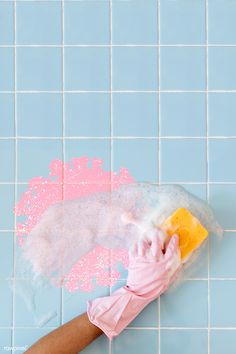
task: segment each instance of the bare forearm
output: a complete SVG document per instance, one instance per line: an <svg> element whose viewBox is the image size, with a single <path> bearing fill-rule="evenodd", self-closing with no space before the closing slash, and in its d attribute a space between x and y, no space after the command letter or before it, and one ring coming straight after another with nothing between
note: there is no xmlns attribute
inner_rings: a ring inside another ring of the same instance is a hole
<svg viewBox="0 0 236 354"><path fill-rule="evenodd" d="M45 354L43 353L52 354L76 354L78 353L99 336L103 334L102 330L90 322L86 312L63 325L42 338L26 351L27 354Z"/></svg>

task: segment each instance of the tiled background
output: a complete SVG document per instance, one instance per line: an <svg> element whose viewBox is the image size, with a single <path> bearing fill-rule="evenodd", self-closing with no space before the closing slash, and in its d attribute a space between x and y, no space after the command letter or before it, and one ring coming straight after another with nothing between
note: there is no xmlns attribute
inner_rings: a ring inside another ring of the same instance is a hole
<svg viewBox="0 0 236 354"><path fill-rule="evenodd" d="M85 354L235 354L236 342L236 263L235 259L236 241L236 168L234 163L236 150L236 0L81 0L22 1L0 0L0 237L0 353L6 353L3 346L17 346L14 352L21 353L20 346L29 345L42 335L85 310L85 299L108 294L110 289L98 288L91 294L79 292L72 296L54 289L43 291L36 299L38 308L49 309L53 303L59 315L42 328L37 327L17 291L12 292L8 286L16 274L14 232L15 219L12 210L14 203L25 189L28 179L38 175L47 176L50 161L57 158L68 160L72 157L83 155L103 157L106 169L118 170L126 166L138 181L154 183L178 183L202 198L210 202L225 230L224 240L220 244L213 235L202 258L202 266L181 287L149 305L121 335L109 344L104 335L85 350Z"/></svg>

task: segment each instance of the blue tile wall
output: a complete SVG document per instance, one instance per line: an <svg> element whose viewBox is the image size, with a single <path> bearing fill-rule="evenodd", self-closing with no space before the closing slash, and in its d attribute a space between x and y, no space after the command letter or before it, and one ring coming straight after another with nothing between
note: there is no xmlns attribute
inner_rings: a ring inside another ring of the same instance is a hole
<svg viewBox="0 0 236 354"><path fill-rule="evenodd" d="M92 91L95 90L100 91L109 89L109 49L105 47L66 47L65 50L65 90L88 90Z"/></svg>
<svg viewBox="0 0 236 354"><path fill-rule="evenodd" d="M210 136L236 136L236 122L235 118L236 112L236 98L235 93L226 93L209 93L209 132ZM227 114L224 113L227 111Z"/></svg>
<svg viewBox="0 0 236 354"><path fill-rule="evenodd" d="M0 45L9 45L13 44L14 32L14 18L13 20L14 13L13 2L1 2L0 5Z"/></svg>
<svg viewBox="0 0 236 354"><path fill-rule="evenodd" d="M62 135L62 95L54 93L50 94L42 93L31 93L23 94L17 94L17 110L18 132L19 136L37 136L41 137L45 136L48 137L53 136L51 137L57 136L58 137Z"/></svg>
<svg viewBox="0 0 236 354"><path fill-rule="evenodd" d="M18 47L16 55L17 67L18 68L17 73L16 84L18 90L42 91L59 90L62 88L61 83L61 52L60 48L50 47Z"/></svg>
<svg viewBox="0 0 236 354"><path fill-rule="evenodd" d="M109 94L105 93L82 93L78 94L74 93L65 93L65 113L67 117L65 127L65 132L67 136L82 136L86 137L97 136L108 137L110 134L110 101Z"/></svg>
<svg viewBox="0 0 236 354"><path fill-rule="evenodd" d="M161 180L163 183L170 182L185 182L189 181L196 182L206 182L206 149L205 140L198 140L190 139L186 140L174 139L169 140L161 140ZM187 168L192 161L194 161L192 165L191 169Z"/></svg>
<svg viewBox="0 0 236 354"><path fill-rule="evenodd" d="M52 140L46 139L42 140L36 139L23 139L18 141L18 162L19 166L18 175L18 180L22 182L26 182L30 179L36 176L42 176L47 177L49 172L49 165L52 160L62 159L62 140ZM37 164L34 163L35 159L35 156L37 156Z"/></svg>
<svg viewBox="0 0 236 354"><path fill-rule="evenodd" d="M5 354L6 352L6 350L11 350L7 348L10 348L11 346L12 340L12 336L11 329L1 329L0 334L0 354Z"/></svg>
<svg viewBox="0 0 236 354"><path fill-rule="evenodd" d="M212 354L220 354L223 352L227 352L227 354L234 354L236 343L236 335L235 330L212 330L211 333L211 350Z"/></svg>
<svg viewBox="0 0 236 354"><path fill-rule="evenodd" d="M113 93L113 130L115 136L155 136L158 132L158 96L154 93Z"/></svg>
<svg viewBox="0 0 236 354"><path fill-rule="evenodd" d="M149 0L148 2L144 0L137 1L128 1L130 2L116 1L114 2L112 8L112 24L113 28L112 35L112 39L114 44L156 44L158 35L157 32L157 21L158 16L157 7L157 2L154 0ZM132 18L132 21L129 19Z"/></svg>
<svg viewBox="0 0 236 354"><path fill-rule="evenodd" d="M0 312L1 310L0 325L2 327L11 327L12 325L12 309L13 304L11 286L10 281L9 281L5 279L0 279Z"/></svg>
<svg viewBox="0 0 236 354"><path fill-rule="evenodd" d="M0 235L0 276L1 278L8 277L12 277L13 273L13 256L14 258L13 251L13 240L14 234L9 232L1 232ZM7 257L5 257L5 254L7 254Z"/></svg>
<svg viewBox="0 0 236 354"><path fill-rule="evenodd" d="M156 182L158 178L158 174L157 151L158 149L156 140L133 139L135 140L114 140L113 145L113 166L115 171L117 171L124 166L129 166L129 172L137 181L141 182L145 182L149 181ZM138 160L141 163L137 163Z"/></svg>
<svg viewBox="0 0 236 354"><path fill-rule="evenodd" d="M236 323L236 318L235 318L233 309L234 307L236 292L236 285L235 281L225 280L212 280L210 283L211 300L210 309L211 309L210 314L210 321L212 327L235 327ZM222 305L225 308L222 312Z"/></svg>
<svg viewBox="0 0 236 354"><path fill-rule="evenodd" d="M1 214L0 223L0 229L3 230L12 230L14 227L14 215L13 211L14 203L14 189L15 191L14 184L0 184L0 193L1 197L0 202L0 216Z"/></svg>
<svg viewBox="0 0 236 354"><path fill-rule="evenodd" d="M82 352L88 354L180 354L235 354L235 324L234 308L236 289L235 251L236 245L236 172L234 160L236 135L236 21L236 2L232 0L120 0L8 1L0 0L0 354L13 351L12 346L17 346L17 353L25 353L26 347L54 328L86 311L86 300L108 294L126 283L128 271L119 263L116 268L121 272L121 278L113 288L96 286L93 291L72 293L52 287L41 289L36 295L37 311L34 316L20 294L27 290L27 281L21 278L14 228L14 204L26 190L30 179L37 176L48 177L50 161L57 159L68 161L75 157L85 156L102 158L104 170L118 172L125 167L136 181L147 183L178 183L196 196L209 202L225 231L222 240L211 233L197 261L183 273L186 280L146 307L120 336L110 342L102 335ZM56 312L49 322L40 328L37 323L50 308ZM25 221L24 216L18 216L16 222ZM13 283L16 291L12 292Z"/></svg>
<svg viewBox="0 0 236 354"><path fill-rule="evenodd" d="M14 131L15 127L14 120L14 96L13 94L9 94L3 93L5 94L0 94L0 118L1 116L0 123L0 137L10 137L14 136Z"/></svg>
<svg viewBox="0 0 236 354"><path fill-rule="evenodd" d="M212 90L234 90L236 87L236 78L235 65L234 65L236 58L236 47L209 47L209 88Z"/></svg>
<svg viewBox="0 0 236 354"><path fill-rule="evenodd" d="M234 208L236 195L236 184L214 184L210 186L209 190L210 194L210 203L214 209L216 215L219 221L223 227L227 230L236 230L236 224Z"/></svg>
<svg viewBox="0 0 236 354"><path fill-rule="evenodd" d="M222 181L231 182L236 182L236 171L232 162L235 153L236 145L236 141L232 139L220 140L215 139L210 141L209 150L209 165L210 181L215 182L224 182Z"/></svg>
<svg viewBox="0 0 236 354"><path fill-rule="evenodd" d="M112 79L113 89L118 90L134 90L143 91L150 90L157 90L158 86L158 63L157 52L156 48L150 47L114 47L112 51L113 62L112 71Z"/></svg>
<svg viewBox="0 0 236 354"><path fill-rule="evenodd" d="M160 106L161 114L161 127L160 131L162 136L206 136L205 108L205 94L201 93L192 93L186 92L184 93L162 93L161 96Z"/></svg>
<svg viewBox="0 0 236 354"><path fill-rule="evenodd" d="M212 277L229 278L236 278L236 261L234 256L235 254L234 249L235 251L236 236L235 232L230 233L226 232L223 239L215 235L211 237L210 242L211 261L210 266L210 273Z"/></svg>
<svg viewBox="0 0 236 354"><path fill-rule="evenodd" d="M160 83L161 89L166 90L204 90L206 86L205 60L205 52L204 48L200 47L162 47L160 54L160 64L161 68Z"/></svg>
<svg viewBox="0 0 236 354"><path fill-rule="evenodd" d="M207 330L161 330L161 354L170 354L174 352L184 354L190 354L188 353L197 354L208 354L208 349Z"/></svg>
<svg viewBox="0 0 236 354"><path fill-rule="evenodd" d="M171 291L171 289L166 293L161 296L161 326L168 327L207 327L207 281L195 281L186 281L180 286L176 287L175 291Z"/></svg>
<svg viewBox="0 0 236 354"><path fill-rule="evenodd" d="M137 332L133 330L126 329L118 337L114 339L112 347L113 354L142 354L145 347L145 354L155 354L158 349L158 332L155 330L148 330L142 329ZM146 344L149 343L149 345Z"/></svg>
<svg viewBox="0 0 236 354"><path fill-rule="evenodd" d="M7 169L3 168L0 170L0 182L14 182L15 168L14 158L15 156L15 142L16 141L8 139L10 140L4 140L0 141L0 165L3 166L8 166L8 168Z"/></svg>
<svg viewBox="0 0 236 354"><path fill-rule="evenodd" d="M209 30L208 28L209 42L212 44L236 44L236 36L235 32L236 26L234 21L236 14L236 5L234 1L226 0L209 0L208 4L209 18Z"/></svg>
<svg viewBox="0 0 236 354"><path fill-rule="evenodd" d="M161 0L160 2L161 32L161 44L205 44L205 0L194 1L196 0L190 0L187 2L184 0L171 1Z"/></svg>
<svg viewBox="0 0 236 354"><path fill-rule="evenodd" d="M0 55L1 59L0 68L0 75L1 79L0 84L0 91L10 91L14 89L14 55L13 48L9 47L0 47Z"/></svg>
<svg viewBox="0 0 236 354"><path fill-rule="evenodd" d="M65 15L64 15L65 44L109 44L109 1L76 2L67 1L69 2L65 2L64 11Z"/></svg>
<svg viewBox="0 0 236 354"><path fill-rule="evenodd" d="M47 45L52 44L60 44L61 42L62 25L61 20L61 4L58 2L46 1L42 2L38 1L28 3L22 2L18 2L16 5L16 40L17 44L43 44Z"/></svg>

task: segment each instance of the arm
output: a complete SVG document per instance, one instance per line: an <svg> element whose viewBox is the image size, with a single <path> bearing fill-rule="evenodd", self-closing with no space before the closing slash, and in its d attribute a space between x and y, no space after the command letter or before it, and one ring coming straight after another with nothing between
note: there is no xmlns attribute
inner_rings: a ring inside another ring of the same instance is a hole
<svg viewBox="0 0 236 354"><path fill-rule="evenodd" d="M43 337L24 353L31 354L45 354L43 353L52 354L76 354L83 350L84 348L99 336L103 334L102 330L90 322L86 313L85 313L75 318Z"/></svg>

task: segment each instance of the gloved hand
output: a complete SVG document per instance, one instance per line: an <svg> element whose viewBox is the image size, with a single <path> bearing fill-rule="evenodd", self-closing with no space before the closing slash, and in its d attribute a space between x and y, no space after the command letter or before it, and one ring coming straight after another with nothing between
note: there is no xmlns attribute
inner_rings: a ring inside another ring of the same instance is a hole
<svg viewBox="0 0 236 354"><path fill-rule="evenodd" d="M170 240L165 252L162 248L163 244L158 236L162 232L156 229L155 233L151 232L133 246L129 252L129 267L128 271L127 284L123 287L117 290L109 296L97 298L92 301L87 301L87 313L90 321L102 330L110 340L121 332L149 303L160 296L170 285L181 266L180 251L178 245L178 235L174 235Z"/></svg>

